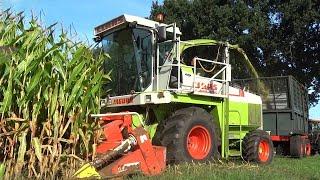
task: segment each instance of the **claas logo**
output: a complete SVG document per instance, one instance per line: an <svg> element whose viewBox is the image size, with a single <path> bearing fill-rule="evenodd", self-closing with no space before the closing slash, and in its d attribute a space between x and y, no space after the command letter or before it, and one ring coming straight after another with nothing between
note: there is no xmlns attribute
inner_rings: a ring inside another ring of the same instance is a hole
<svg viewBox="0 0 320 180"><path fill-rule="evenodd" d="M133 102L133 97L129 97L127 98L122 98L112 99L112 104L128 104Z"/></svg>
<svg viewBox="0 0 320 180"><path fill-rule="evenodd" d="M209 91L211 93L215 93L215 92L217 89L217 85L211 82L210 83L196 82L195 83L195 88L201 89L199 90L202 91Z"/></svg>

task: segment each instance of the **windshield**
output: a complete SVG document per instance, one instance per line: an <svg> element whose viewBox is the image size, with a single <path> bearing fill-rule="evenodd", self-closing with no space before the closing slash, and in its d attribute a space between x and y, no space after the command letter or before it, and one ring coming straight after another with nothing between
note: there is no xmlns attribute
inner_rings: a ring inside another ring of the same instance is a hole
<svg viewBox="0 0 320 180"><path fill-rule="evenodd" d="M110 55L111 59L107 60L104 65L105 72L111 72L111 77L112 81L105 85L104 89L107 90L109 95L114 96L129 94L136 92L140 92L145 90L149 86L151 82L152 58L152 48L151 33L148 31L140 29L122 29L124 30L117 31L104 37L102 43L104 51Z"/></svg>

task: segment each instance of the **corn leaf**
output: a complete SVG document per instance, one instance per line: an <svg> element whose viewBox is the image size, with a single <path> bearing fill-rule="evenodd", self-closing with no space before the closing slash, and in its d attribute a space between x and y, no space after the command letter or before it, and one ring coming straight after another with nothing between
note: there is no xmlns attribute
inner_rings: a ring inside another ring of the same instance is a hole
<svg viewBox="0 0 320 180"><path fill-rule="evenodd" d="M33 139L32 137L32 146L34 147L36 156L41 163L42 161L42 156L41 149L41 145L38 137L34 137Z"/></svg>
<svg viewBox="0 0 320 180"><path fill-rule="evenodd" d="M76 51L74 54L73 58L69 64L68 63L68 67L73 67L74 64L78 62L83 54L84 50L85 50L85 46L80 46Z"/></svg>
<svg viewBox="0 0 320 180"><path fill-rule="evenodd" d="M4 179L5 169L5 165L6 164L2 163L0 165L0 180L3 180Z"/></svg>
<svg viewBox="0 0 320 180"><path fill-rule="evenodd" d="M59 88L57 84L56 84L54 88L54 90L52 94L50 106L50 116L52 116L56 110L56 108L58 104L57 105L58 94Z"/></svg>
<svg viewBox="0 0 320 180"><path fill-rule="evenodd" d="M19 139L19 146L17 162L16 169L17 173L20 174L21 172L22 167L25 161L24 162L26 151L27 145L26 140L27 132L25 131L23 131L20 136Z"/></svg>
<svg viewBox="0 0 320 180"><path fill-rule="evenodd" d="M83 72L83 70L85 63L83 60L82 62L75 67L71 73L70 77L68 78L68 82L66 86L66 88L67 90L76 79L77 75L79 75L82 70Z"/></svg>
<svg viewBox="0 0 320 180"><path fill-rule="evenodd" d="M41 79L42 73L42 69L38 69L35 75L36 76L32 76L34 77L32 78L30 83L29 86L28 86L26 91L28 92L26 93L30 93L39 83Z"/></svg>
<svg viewBox="0 0 320 180"><path fill-rule="evenodd" d="M13 87L12 82L13 74L12 76L13 72L13 68L12 70L11 68L8 81L8 86L6 90L5 90L3 103L1 107L1 112L4 113L10 108L12 100L12 95Z"/></svg>
<svg viewBox="0 0 320 180"><path fill-rule="evenodd" d="M86 74L84 74L86 73L82 74L81 78L77 81L72 90L69 98L66 105L66 110L68 111L69 109L72 105L74 101L75 100L78 93L78 92L82 86L81 85L84 79Z"/></svg>

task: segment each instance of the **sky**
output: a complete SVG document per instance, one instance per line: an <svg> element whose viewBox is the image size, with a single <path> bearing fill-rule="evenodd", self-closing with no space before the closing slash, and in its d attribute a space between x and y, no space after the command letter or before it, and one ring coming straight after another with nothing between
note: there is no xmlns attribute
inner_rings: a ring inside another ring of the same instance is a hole
<svg viewBox="0 0 320 180"><path fill-rule="evenodd" d="M61 23L63 27L68 28L72 27L73 30L76 30L77 34L80 39L85 39L87 38L91 40L93 37L93 31L94 27L103 23L111 19L119 16L124 13L143 17L147 17L149 16L152 3L152 0L95 0L91 1L87 0L0 0L0 5L4 9L11 7L16 11L23 11L30 15L32 11L36 15L41 15L41 21L45 23L48 26L56 22Z"/></svg>
<svg viewBox="0 0 320 180"><path fill-rule="evenodd" d="M92 1L84 0L0 0L0 8L6 9L11 7L16 11L23 11L29 14L32 12L36 15L41 15L41 19L44 24L48 26L57 22L63 25L63 27L68 28L72 27L72 30L75 30L79 39L92 42L93 34L93 29L94 27L114 18L119 16L124 13L143 17L147 17L149 16L152 3L152 0L96 0ZM310 108L310 118L320 119L320 103L316 106Z"/></svg>

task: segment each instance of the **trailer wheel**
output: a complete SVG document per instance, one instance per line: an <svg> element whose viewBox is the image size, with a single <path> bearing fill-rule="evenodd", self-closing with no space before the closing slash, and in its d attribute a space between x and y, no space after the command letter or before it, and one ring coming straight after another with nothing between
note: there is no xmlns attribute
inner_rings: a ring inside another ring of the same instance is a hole
<svg viewBox="0 0 320 180"><path fill-rule="evenodd" d="M275 145L274 143L275 154L279 156L284 156L285 151L283 146L280 144Z"/></svg>
<svg viewBox="0 0 320 180"><path fill-rule="evenodd" d="M305 152L305 147L303 141L303 140L300 135L295 135L290 137L290 153L291 157L297 158L301 158L303 157L305 153L304 150Z"/></svg>
<svg viewBox="0 0 320 180"><path fill-rule="evenodd" d="M249 162L252 162L260 164L268 164L272 162L274 152L272 140L267 132L260 130L255 130L246 134L245 138L244 138L242 143L243 149L243 159Z"/></svg>
<svg viewBox="0 0 320 180"><path fill-rule="evenodd" d="M310 156L311 154L311 147L310 140L309 139L305 139L305 148L306 156Z"/></svg>
<svg viewBox="0 0 320 180"><path fill-rule="evenodd" d="M188 108L180 109L175 112L167 119L159 124L159 126L155 135L155 144L161 145L167 147L167 162L170 163L191 162L189 161L203 162L216 158L220 157L218 150L219 139L220 135L217 131L217 128L214 122L212 116L208 112L201 108L195 107L190 107Z"/></svg>

